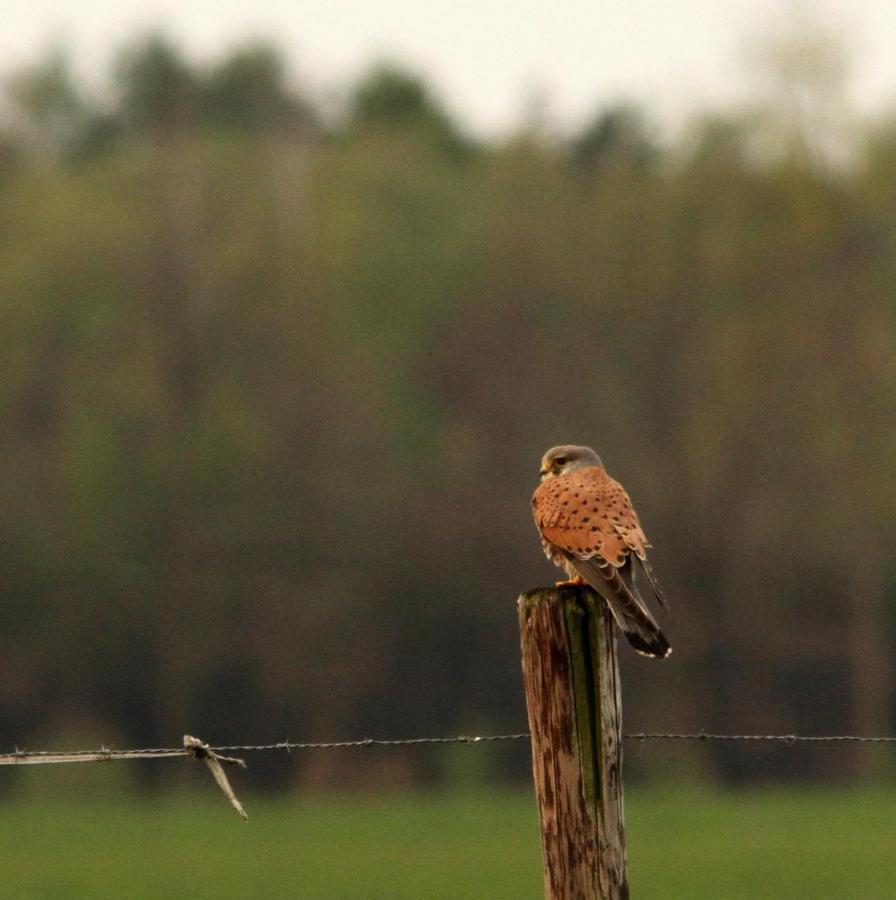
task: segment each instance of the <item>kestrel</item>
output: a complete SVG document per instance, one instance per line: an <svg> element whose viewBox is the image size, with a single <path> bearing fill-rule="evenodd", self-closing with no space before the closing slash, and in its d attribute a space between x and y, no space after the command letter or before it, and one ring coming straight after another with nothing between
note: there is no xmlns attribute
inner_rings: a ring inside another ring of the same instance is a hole
<svg viewBox="0 0 896 900"><path fill-rule="evenodd" d="M635 650L645 655L661 659L670 655L671 649L658 624L648 609L636 585L636 569L640 570L660 605L665 607L665 602L646 557L648 543L625 489L608 475L596 451L584 446L565 445L552 448L541 458L541 483L532 498L533 512L546 555L569 575L570 580L559 584L589 584L606 602L615 620Z"/></svg>

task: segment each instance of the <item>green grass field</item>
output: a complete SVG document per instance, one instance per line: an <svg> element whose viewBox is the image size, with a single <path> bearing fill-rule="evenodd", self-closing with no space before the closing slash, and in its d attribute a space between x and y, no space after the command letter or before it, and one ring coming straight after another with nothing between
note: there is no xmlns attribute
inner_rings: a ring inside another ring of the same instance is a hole
<svg viewBox="0 0 896 900"><path fill-rule="evenodd" d="M541 897L540 849L534 804L530 797L514 793L276 799L242 791L250 820L244 824L210 785L207 794L156 799L128 794L126 798L60 802L16 799L0 804L0 895L4 898L184 898L276 897L412 900L473 898L519 900ZM634 898L713 898L796 898L862 900L896 897L896 791L802 790L724 794L687 791L630 790L627 797L628 856Z"/></svg>

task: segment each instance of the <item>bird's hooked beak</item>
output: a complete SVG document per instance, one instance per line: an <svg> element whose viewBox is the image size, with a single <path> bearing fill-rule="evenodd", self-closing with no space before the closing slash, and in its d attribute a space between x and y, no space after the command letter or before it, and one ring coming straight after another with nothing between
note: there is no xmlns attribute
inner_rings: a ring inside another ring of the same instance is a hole
<svg viewBox="0 0 896 900"><path fill-rule="evenodd" d="M540 477L542 481L549 475L552 473L552 467L547 464L543 464L540 469Z"/></svg>

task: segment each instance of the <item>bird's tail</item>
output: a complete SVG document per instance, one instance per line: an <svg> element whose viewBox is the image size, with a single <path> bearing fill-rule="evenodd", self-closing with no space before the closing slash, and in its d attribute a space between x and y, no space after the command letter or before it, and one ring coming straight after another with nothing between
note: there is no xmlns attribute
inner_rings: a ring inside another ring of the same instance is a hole
<svg viewBox="0 0 896 900"><path fill-rule="evenodd" d="M611 564L601 565L593 558L588 560L574 559L572 564L582 576L605 600L616 622L633 648L643 655L663 660L671 654L671 647L656 621L643 601L634 583L633 573L629 570L625 575ZM626 564L627 568L631 566L630 559Z"/></svg>

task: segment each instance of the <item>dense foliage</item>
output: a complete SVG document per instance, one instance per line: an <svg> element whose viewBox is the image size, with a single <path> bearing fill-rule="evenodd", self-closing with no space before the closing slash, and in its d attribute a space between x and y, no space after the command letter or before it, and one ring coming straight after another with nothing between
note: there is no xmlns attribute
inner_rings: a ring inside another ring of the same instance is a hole
<svg viewBox="0 0 896 900"><path fill-rule="evenodd" d="M734 118L696 123L676 145L656 143L636 110L609 109L567 142L532 128L504 141L472 141L414 76L384 67L370 72L337 118L291 87L277 54L252 46L203 69L157 37L124 53L110 97L90 98L55 56L8 84L9 111L0 140L0 331L5 349L0 460L0 739L6 744L169 744L185 730L216 742L518 729L523 723L514 602L517 592L552 579L527 509L542 451L556 442L591 443L631 492L655 546L656 568L672 600L672 660L662 664L626 656L627 723L631 729L887 731L889 727L896 501L896 133L879 124L858 135L848 163L827 166L801 146L761 154L761 133ZM700 771L718 776L829 770L831 760L707 747ZM354 758L308 757L302 775L324 781ZM404 778L432 777L409 757Z"/></svg>

